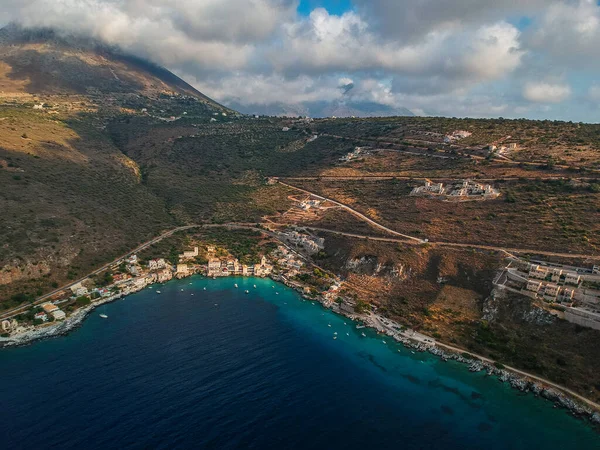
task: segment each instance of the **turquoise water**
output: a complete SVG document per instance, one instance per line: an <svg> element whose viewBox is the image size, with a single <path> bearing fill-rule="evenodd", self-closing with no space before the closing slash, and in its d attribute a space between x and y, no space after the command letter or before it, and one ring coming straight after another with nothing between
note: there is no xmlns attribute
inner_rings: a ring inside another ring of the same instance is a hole
<svg viewBox="0 0 600 450"><path fill-rule="evenodd" d="M242 278L207 279L196 277L149 289L96 310L80 328L69 335L0 353L0 396L3 406L0 413L1 448L361 448L404 448L573 449L600 448L599 436L588 426L544 400L522 394L483 374L471 374L464 365L413 352L368 330L357 330L353 323L322 308L319 304L303 300L293 291L270 280ZM99 317L100 312L110 316L105 320Z"/></svg>

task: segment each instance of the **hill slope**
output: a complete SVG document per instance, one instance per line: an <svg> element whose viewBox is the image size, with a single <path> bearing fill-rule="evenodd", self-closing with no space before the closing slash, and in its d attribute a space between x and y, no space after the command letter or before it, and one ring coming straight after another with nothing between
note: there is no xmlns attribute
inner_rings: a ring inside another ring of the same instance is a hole
<svg viewBox="0 0 600 450"><path fill-rule="evenodd" d="M221 106L167 70L142 59L125 54L116 48L107 46L95 40L73 36L66 36L49 29L27 30L11 25L0 30L0 92L4 95L20 93L43 95L88 95L135 94L147 96L155 96L161 94L170 94L191 96L222 110Z"/></svg>

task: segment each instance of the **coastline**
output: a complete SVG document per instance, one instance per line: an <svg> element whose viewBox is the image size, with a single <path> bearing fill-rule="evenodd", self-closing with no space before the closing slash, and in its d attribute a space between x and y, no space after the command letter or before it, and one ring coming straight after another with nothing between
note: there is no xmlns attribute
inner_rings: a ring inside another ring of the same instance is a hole
<svg viewBox="0 0 600 450"><path fill-rule="evenodd" d="M431 355L439 358L443 361L454 361L466 365L470 372L485 372L487 376L495 376L499 382L509 384L512 388L524 393L531 393L554 403L556 407L567 410L571 415L582 420L586 420L595 426L600 425L600 409L585 405L583 401L561 390L548 386L543 382L522 374L516 373L507 368L501 368L497 367L489 361L484 361L477 356L441 343L423 342L422 336L418 341L398 331L394 332L382 326L381 322L393 322L389 319L371 313L365 317L347 313L339 309L335 310L325 305L322 296L312 298L303 293L303 286L299 284L290 282L286 277L280 275L272 274L268 277L275 282L281 283L294 290L304 299L318 302L326 309L333 313L347 318L355 322L362 322L366 328L370 328L378 333L382 333L400 343L406 348L420 352L427 352ZM33 344L40 341L66 335L80 327L91 313L100 306L120 300L130 295L141 291L153 285L149 284L141 288L124 293L120 293L93 303L76 311L63 321L54 323L44 327L25 331L8 338L0 338L0 349L21 347Z"/></svg>

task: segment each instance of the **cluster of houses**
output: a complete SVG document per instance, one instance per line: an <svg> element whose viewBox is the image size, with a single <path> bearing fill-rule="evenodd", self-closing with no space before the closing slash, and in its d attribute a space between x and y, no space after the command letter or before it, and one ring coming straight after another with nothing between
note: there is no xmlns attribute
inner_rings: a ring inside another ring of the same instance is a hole
<svg viewBox="0 0 600 450"><path fill-rule="evenodd" d="M369 154L367 150L369 148L367 147L356 147L353 151L341 157L340 160L342 162L348 162L359 158L365 156Z"/></svg>
<svg viewBox="0 0 600 450"><path fill-rule="evenodd" d="M424 185L416 187L412 190L410 195L415 196L429 196L437 198L443 198L447 200L486 200L496 198L501 194L490 185L477 183L470 180L462 180L456 183L445 185L442 183L435 183L430 180L426 180Z"/></svg>
<svg viewBox="0 0 600 450"><path fill-rule="evenodd" d="M519 144L515 143L510 143L507 145L503 145L499 146L492 144L488 145L487 148L490 152L494 152L503 153L507 151L513 151L517 149Z"/></svg>
<svg viewBox="0 0 600 450"><path fill-rule="evenodd" d="M318 200L309 200L300 202L299 206L301 210L307 211L311 209L311 208L318 209L320 208L322 202Z"/></svg>
<svg viewBox="0 0 600 450"><path fill-rule="evenodd" d="M526 290L540 296L546 300L551 302L572 303L575 297L576 289L580 286L582 279L581 275L558 268L552 268L531 264L529 265L528 278L525 287Z"/></svg>
<svg viewBox="0 0 600 450"><path fill-rule="evenodd" d="M211 258L208 263L207 270L207 276L212 277L232 276L236 275L243 276L253 276L262 277L270 275L273 269L272 265L268 264L266 259L263 255L259 264L250 265L242 264L236 259L230 258L224 261L217 258Z"/></svg>
<svg viewBox="0 0 600 450"><path fill-rule="evenodd" d="M462 130L457 130L452 133L448 135L444 136L444 142L447 143L452 143L468 137L472 135L472 133L468 131Z"/></svg>
<svg viewBox="0 0 600 450"><path fill-rule="evenodd" d="M305 264L296 254L285 247L280 245L272 254L278 266L285 269L288 277L296 276L305 265Z"/></svg>
<svg viewBox="0 0 600 450"><path fill-rule="evenodd" d="M311 235L299 233L296 231L287 231L285 232L279 233L280 238L295 246L300 247L310 254L314 254L324 249L325 245L325 241L324 238L319 238Z"/></svg>

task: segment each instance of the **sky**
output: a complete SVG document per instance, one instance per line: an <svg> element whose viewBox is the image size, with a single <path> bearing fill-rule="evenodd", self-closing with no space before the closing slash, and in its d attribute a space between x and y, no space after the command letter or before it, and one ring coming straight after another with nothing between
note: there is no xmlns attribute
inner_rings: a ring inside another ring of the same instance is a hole
<svg viewBox="0 0 600 450"><path fill-rule="evenodd" d="M234 101L244 105L297 104L320 101L336 101L349 91L354 101L370 102L393 108L407 108L419 115L525 118L600 122L600 6L596 0L0 0L0 25L15 22L28 26L52 27L71 33L88 34L167 67L210 97L225 103Z"/></svg>

